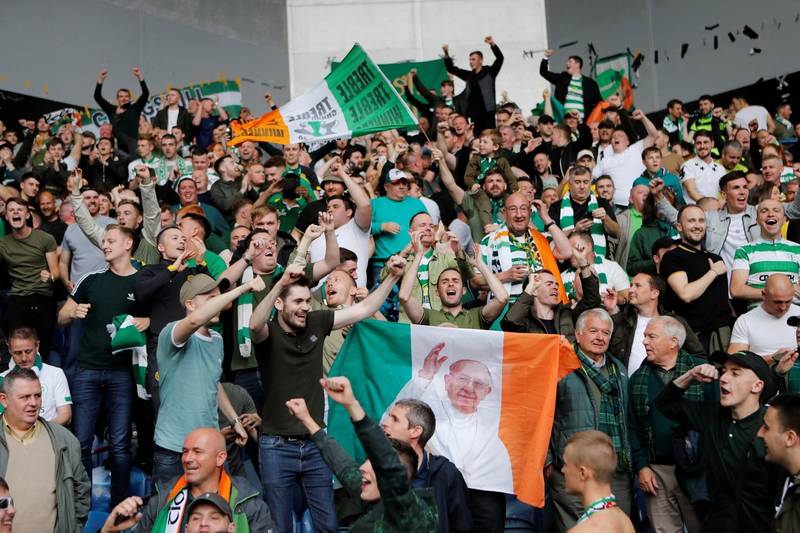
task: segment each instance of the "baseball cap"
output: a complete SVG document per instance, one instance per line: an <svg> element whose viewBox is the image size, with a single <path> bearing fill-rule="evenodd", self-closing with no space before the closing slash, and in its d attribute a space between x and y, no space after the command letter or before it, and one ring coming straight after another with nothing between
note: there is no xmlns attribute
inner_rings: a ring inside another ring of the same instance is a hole
<svg viewBox="0 0 800 533"><path fill-rule="evenodd" d="M396 168L392 168L394 169L390 169L386 175L385 182L389 183L394 182L401 180L405 180L408 181L408 177L406 175L404 171Z"/></svg>
<svg viewBox="0 0 800 533"><path fill-rule="evenodd" d="M320 184L324 184L326 182L332 182L344 184L345 182L340 176L336 175L329 171L327 171L320 183Z"/></svg>
<svg viewBox="0 0 800 533"><path fill-rule="evenodd" d="M184 283L181 287L179 295L181 303L192 299L199 295L208 293L219 286L224 277L217 280L206 274L195 274L193 275L189 275Z"/></svg>
<svg viewBox="0 0 800 533"><path fill-rule="evenodd" d="M231 508L227 501L218 494L211 492L206 492L195 498L193 500L188 507L188 514L191 514L194 509L200 504L207 503L217 507L221 512L227 516L229 520L233 520Z"/></svg>
<svg viewBox="0 0 800 533"><path fill-rule="evenodd" d="M797 327L800 323L800 315L796 316L788 317L787 321L787 325L791 326L792 327Z"/></svg>
<svg viewBox="0 0 800 533"><path fill-rule="evenodd" d="M751 351L741 351L730 354L723 351L717 351L711 354L710 359L713 362L722 365L729 360L742 367L750 369L756 374L758 378L764 382L764 387L761 394L761 398L765 400L773 396L776 391L776 385L773 380L771 369L763 357Z"/></svg>
<svg viewBox="0 0 800 533"><path fill-rule="evenodd" d="M587 156L594 160L595 158L594 154L591 150L587 149L582 149L584 150L580 150L577 156L577 160L579 161L582 157Z"/></svg>

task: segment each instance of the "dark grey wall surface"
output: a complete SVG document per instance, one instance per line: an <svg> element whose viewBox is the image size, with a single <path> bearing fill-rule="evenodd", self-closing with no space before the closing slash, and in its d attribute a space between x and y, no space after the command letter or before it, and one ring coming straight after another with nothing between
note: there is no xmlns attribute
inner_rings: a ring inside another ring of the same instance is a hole
<svg viewBox="0 0 800 533"><path fill-rule="evenodd" d="M221 71L229 78L242 77L243 104L251 106L256 113L264 110L263 94L269 90L279 102L288 99L289 85L285 0L3 0L4 15L0 19L0 48L4 51L0 64L0 88L80 105L92 103L93 86L101 66L110 70L105 97L112 99L114 89L123 86L138 87L129 69L134 65L141 65L152 92L163 92L168 84L179 87L194 82L218 80ZM49 90L44 94L45 83Z"/></svg>
<svg viewBox="0 0 800 533"><path fill-rule="evenodd" d="M761 78L771 78L800 70L800 57L797 53L800 31L800 2L793 0L754 1L750 0L623 0L601 1L575 0L545 0L549 46L555 49L552 68L562 69L568 55L582 55L586 61L588 44L592 42L600 57L639 48L646 53L646 59L639 72L638 88L635 93L636 104L648 112L663 108L669 98L693 100L703 93L713 94L748 85ZM758 39L752 40L740 32L746 24L759 34ZM682 43L690 44L685 57L680 59ZM557 46L576 40L578 44L562 49ZM749 55L750 48L761 48L761 54ZM659 63L655 65L653 51L659 49ZM727 32L733 32L736 42L730 42ZM715 34L718 38L718 50L713 47ZM716 24L720 25L711 31L704 28Z"/></svg>

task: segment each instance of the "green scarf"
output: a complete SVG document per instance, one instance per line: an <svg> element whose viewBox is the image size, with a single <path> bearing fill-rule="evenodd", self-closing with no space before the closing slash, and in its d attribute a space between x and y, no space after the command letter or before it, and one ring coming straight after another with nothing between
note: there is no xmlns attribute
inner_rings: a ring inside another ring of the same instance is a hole
<svg viewBox="0 0 800 533"><path fill-rule="evenodd" d="M618 471L623 472L629 471L631 466L630 447L628 440L624 393L620 388L620 372L610 357L606 356L606 366L609 375L608 379L595 367L593 361L583 353L580 347L576 347L576 351L582 364L582 370L588 379L590 379L601 392L601 401L598 411L598 430L608 435L611 439L618 457Z"/></svg>
<svg viewBox="0 0 800 533"><path fill-rule="evenodd" d="M496 165L496 159L489 157L483 157L481 156L479 161L480 171L474 180L478 183L482 183L486 176L488 172L492 170Z"/></svg>
<svg viewBox="0 0 800 533"><path fill-rule="evenodd" d="M590 228L590 233L594 246L594 251L597 256L605 257L607 244L602 222L600 220L592 218L592 224ZM560 216L560 227L565 233L571 231L575 226L574 213L570 199L570 195L566 195L561 201ZM587 209L588 213L590 214L600 207L594 194L590 194Z"/></svg>
<svg viewBox="0 0 800 533"><path fill-rule="evenodd" d="M112 354L116 354L127 350L131 350L131 363L138 397L144 400L151 398L146 389L147 361L146 336L135 327L132 315L115 315L111 324L107 324L106 328L111 338L111 346Z"/></svg>
<svg viewBox="0 0 800 533"><path fill-rule="evenodd" d="M505 222L502 212L504 205L505 199L502 197L498 199L492 199L490 196L489 198L491 206L491 215L492 223L497 224L504 224Z"/></svg>
<svg viewBox="0 0 800 533"><path fill-rule="evenodd" d="M568 298L572 301L576 301L579 299L574 284L577 273L576 270L571 267L562 272L562 279ZM598 255L595 255L594 265L596 265L595 269L597 273L601 295L604 293L603 288L608 285L608 280L607 273L599 266L603 264L604 258Z"/></svg>
<svg viewBox="0 0 800 533"><path fill-rule="evenodd" d="M254 294L251 292L247 292L236 299L236 313L237 321L236 340L241 357L247 359L252 355L252 343L249 325L253 310ZM254 279L255 275L252 266L248 266L244 271L240 280L239 284L243 285ZM281 265L277 265L273 273L273 280L275 280L285 271Z"/></svg>

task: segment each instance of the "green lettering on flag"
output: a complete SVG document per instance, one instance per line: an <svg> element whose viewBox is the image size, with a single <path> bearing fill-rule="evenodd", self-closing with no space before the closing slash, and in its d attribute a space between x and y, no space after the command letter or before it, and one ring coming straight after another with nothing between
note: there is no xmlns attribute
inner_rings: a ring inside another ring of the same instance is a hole
<svg viewBox="0 0 800 533"><path fill-rule="evenodd" d="M354 325L347 337L330 371L329 376L347 376L350 380L356 397L368 415L378 422L386 409L393 401L402 388L411 378L412 359L411 348L411 326L374 320L368 320ZM328 432L359 462L365 459L365 453L358 440L347 412L339 405L329 400Z"/></svg>
<svg viewBox="0 0 800 533"><path fill-rule="evenodd" d="M398 94L384 74L357 43L342 61L325 79L327 86L336 99L343 112L347 127L354 137L396 128L417 129L417 120L404 101Z"/></svg>

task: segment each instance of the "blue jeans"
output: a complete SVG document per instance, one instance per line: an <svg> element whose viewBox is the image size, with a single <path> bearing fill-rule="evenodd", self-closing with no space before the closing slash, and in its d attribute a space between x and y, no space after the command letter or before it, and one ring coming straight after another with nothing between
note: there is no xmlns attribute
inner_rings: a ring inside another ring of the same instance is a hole
<svg viewBox="0 0 800 533"><path fill-rule="evenodd" d="M171 482L177 477L184 474L181 459L183 454L163 448L157 445L153 445L153 466L152 475L154 484L162 483L166 485Z"/></svg>
<svg viewBox="0 0 800 533"><path fill-rule="evenodd" d="M111 465L111 508L126 498L128 490L132 465L131 442L131 423L133 399L135 395L135 387L131 369L93 370L77 367L74 374L73 385L71 389L73 402L73 428L81 447L82 461L91 480L91 460L92 444L96 429L96 423L101 407L105 409L108 427Z"/></svg>
<svg viewBox="0 0 800 533"><path fill-rule="evenodd" d="M269 507L279 532L292 531L293 496L297 483L302 488L310 510L315 533L335 533L338 527L333 494L332 473L324 461L319 450L311 440L297 440L264 434L260 439L260 468L265 499Z"/></svg>

